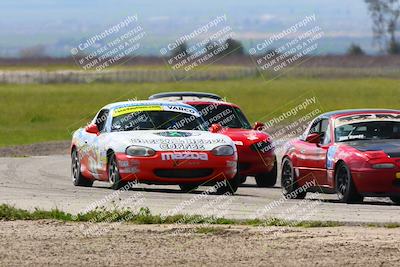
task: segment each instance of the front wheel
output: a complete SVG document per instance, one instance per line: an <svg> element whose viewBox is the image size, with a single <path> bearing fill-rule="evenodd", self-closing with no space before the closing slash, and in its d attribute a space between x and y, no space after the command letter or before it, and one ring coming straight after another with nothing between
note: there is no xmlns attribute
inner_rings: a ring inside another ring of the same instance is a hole
<svg viewBox="0 0 400 267"><path fill-rule="evenodd" d="M116 158L114 154L111 154L109 159L108 166L108 175L110 186L112 189L117 190L125 186L127 184L126 183L121 181L121 179L117 162Z"/></svg>
<svg viewBox="0 0 400 267"><path fill-rule="evenodd" d="M190 184L179 184L179 186L181 190L182 191L186 193L188 193L196 189L197 187L198 189L198 185Z"/></svg>
<svg viewBox="0 0 400 267"><path fill-rule="evenodd" d="M391 201L398 205L400 205L400 197L390 197Z"/></svg>
<svg viewBox="0 0 400 267"><path fill-rule="evenodd" d="M241 183L241 177L239 174L239 172L238 171L234 178L230 180L226 180L218 182L215 186L219 185L220 186L216 188L216 192L219 196L220 195L228 193L233 195L234 194L235 194L238 188ZM221 183L225 183L226 184L221 184Z"/></svg>
<svg viewBox="0 0 400 267"><path fill-rule="evenodd" d="M349 168L344 162L340 162L337 168L335 175L336 187L336 191L338 195L340 202L347 203L359 203L363 201L363 198L357 191L352 178L351 172Z"/></svg>
<svg viewBox="0 0 400 267"><path fill-rule="evenodd" d="M274 166L270 172L264 174L256 175L255 177L256 183L258 187L272 187L276 184L277 180L277 162L275 158L274 165Z"/></svg>
<svg viewBox="0 0 400 267"><path fill-rule="evenodd" d="M281 185L283 194L285 198L290 199L304 199L307 193L307 192L299 187L295 178L295 174L292 162L289 158L284 158L282 164Z"/></svg>
<svg viewBox="0 0 400 267"><path fill-rule="evenodd" d="M82 175L81 170L81 165L78 152L76 149L73 149L72 153L71 154L71 175L73 183L75 186L79 186L90 187L93 185L93 181L87 179Z"/></svg>

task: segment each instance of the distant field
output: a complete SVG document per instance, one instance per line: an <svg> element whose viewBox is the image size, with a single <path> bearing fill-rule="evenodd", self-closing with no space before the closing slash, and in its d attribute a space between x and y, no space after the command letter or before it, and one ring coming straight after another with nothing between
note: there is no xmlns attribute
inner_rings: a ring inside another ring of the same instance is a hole
<svg viewBox="0 0 400 267"><path fill-rule="evenodd" d="M400 79L400 56L368 56L328 55L314 56L303 58L287 68L276 72L271 68L261 73L256 68L257 57L245 56L231 56L220 58L215 62L204 64L189 71L182 68L174 70L166 64L165 59L158 57L143 57L139 56L132 59L127 58L120 61L124 64L111 67L101 71L91 70L87 72L77 65L73 58L0 58L0 83L11 84L87 83L141 83L146 82L153 83L181 81L225 80L234 79L252 79L261 75L266 79L284 78L301 79L315 78L320 79L350 79L373 78Z"/></svg>
<svg viewBox="0 0 400 267"><path fill-rule="evenodd" d="M83 68L76 64L70 64L66 65L62 64L56 64L44 65L41 64L37 65L0 65L0 71L45 71L49 72L56 71L75 70L76 71L83 70ZM119 65L113 66L105 70L166 70L170 70L170 66L162 63L155 65ZM212 70L217 70L222 68L224 69L233 70L240 69L244 67L248 67L249 66L237 65L212 65L206 66L207 65L194 69L197 70L201 70L206 68ZM95 71L95 69L92 70Z"/></svg>
<svg viewBox="0 0 400 267"><path fill-rule="evenodd" d="M247 79L243 80L167 83L121 84L123 83L102 84L98 83L82 84L17 85L0 85L0 146L24 144L54 140L63 140L71 138L71 131L87 123L102 106L110 102L136 98L143 99L154 93L165 91L187 90L213 92L226 97L229 101L239 104L252 122L258 120L266 121L273 113L284 111L298 104L308 97L316 96L320 107L325 111L338 109L367 107L400 109L400 88L398 80L382 79L338 79L334 80L300 79L282 79L266 82L261 79Z"/></svg>

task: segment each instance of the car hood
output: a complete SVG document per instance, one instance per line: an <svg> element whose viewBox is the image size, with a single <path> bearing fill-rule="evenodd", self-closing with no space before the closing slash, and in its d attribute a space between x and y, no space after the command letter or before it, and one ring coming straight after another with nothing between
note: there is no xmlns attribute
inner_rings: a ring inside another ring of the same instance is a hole
<svg viewBox="0 0 400 267"><path fill-rule="evenodd" d="M268 135L267 134L263 132L250 129L239 129L225 128L221 133L225 135L230 137L235 143L236 145L240 145L240 144L244 145L248 145L256 143L268 139Z"/></svg>
<svg viewBox="0 0 400 267"><path fill-rule="evenodd" d="M373 151L383 151L392 158L395 158L400 157L400 139L386 139L382 140L361 140L346 142L346 145L350 146L362 152Z"/></svg>
<svg viewBox="0 0 400 267"><path fill-rule="evenodd" d="M115 132L109 133L110 142L113 143L113 147L117 150L124 151L127 146L134 145L149 147L157 151L172 151L170 150L178 151L193 150L208 151L220 145L230 145L236 147L230 138L221 134L216 134L205 131L166 130L142 130L140 131Z"/></svg>

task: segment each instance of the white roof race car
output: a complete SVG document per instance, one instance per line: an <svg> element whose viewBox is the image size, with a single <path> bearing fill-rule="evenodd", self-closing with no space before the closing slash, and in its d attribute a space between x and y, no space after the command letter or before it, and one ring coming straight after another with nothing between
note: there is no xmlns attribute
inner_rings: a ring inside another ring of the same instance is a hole
<svg viewBox="0 0 400 267"><path fill-rule="evenodd" d="M235 145L231 139L225 135L209 132L203 128L204 121L198 111L192 106L178 102L148 101L129 101L110 104L102 108L87 127L78 129L73 135L71 147L71 166L73 183L77 186L91 186L95 180L109 182L112 188L119 189L130 181L134 181L151 184L177 184L185 191L190 191L201 185L213 185L218 193L234 193L237 189L237 153Z"/></svg>

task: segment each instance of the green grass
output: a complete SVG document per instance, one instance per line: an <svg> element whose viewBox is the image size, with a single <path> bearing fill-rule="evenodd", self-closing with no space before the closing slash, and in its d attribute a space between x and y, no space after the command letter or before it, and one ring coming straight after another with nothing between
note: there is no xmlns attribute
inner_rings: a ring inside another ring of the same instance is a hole
<svg viewBox="0 0 400 267"><path fill-rule="evenodd" d="M384 79L339 79L333 80L303 79L286 79L266 80L254 79L221 81L153 83L135 84L114 83L108 84L95 83L89 84L49 84L45 85L33 84L26 85L4 84L0 85L0 146L14 145L57 140L67 140L71 138L72 131L86 124L103 105L112 102L135 98L142 99L159 92L184 90L212 92L225 96L227 100L239 104L247 115L250 121L265 121L275 115L285 111L304 101L305 97L316 96L320 108L324 111L340 109L369 107L374 108L400 108L400 89L398 80Z"/></svg>
<svg viewBox="0 0 400 267"><path fill-rule="evenodd" d="M250 220L243 221L243 223L247 225L258 226L284 226L301 227L305 228L320 227L332 227L341 226L344 224L339 222L333 221L289 221L277 218L271 218L267 220L262 220L258 219Z"/></svg>
<svg viewBox="0 0 400 267"><path fill-rule="evenodd" d="M221 233L222 228L209 225L240 225L258 227L268 227L272 226L287 227L314 228L319 227L335 227L349 225L354 226L373 227L396 228L400 228L400 223L385 223L381 224L375 223L358 223L360 224L348 223L350 224L334 221L289 221L277 218L242 220L236 220L223 218L205 217L198 215L185 215L181 214L177 215L164 217L159 215L153 215L148 208L142 208L137 212L132 212L130 209L110 210L103 208L97 208L87 213L74 215L55 209L48 211L37 209L30 211L13 207L13 206L5 204L0 204L0 221L25 220L41 220L46 219L63 221L68 222L91 222L95 223L102 222L118 222L122 221L135 224L183 224L200 225L195 232L202 234L216 234Z"/></svg>
<svg viewBox="0 0 400 267"><path fill-rule="evenodd" d="M305 221L294 222L273 218L266 220L234 220L223 218L204 217L199 215L177 215L164 217L159 215L153 215L148 208L142 208L137 212L133 212L129 209L113 210L109 210L102 208L98 208L86 213L74 215L55 209L48 211L37 209L30 211L18 208L5 204L0 204L0 220L8 221L15 220L36 220L49 219L70 222L117 222L124 221L129 223L142 224L189 224L200 225L204 224L211 225L238 225L261 226L278 226L301 227L333 227L342 225L341 223L335 222ZM205 234L218 232L220 228L207 226L197 227L196 232Z"/></svg>
<svg viewBox="0 0 400 267"><path fill-rule="evenodd" d="M104 208L97 208L89 212L75 215L56 209L48 211L40 209L36 209L32 211L17 208L7 204L0 204L0 221L27 220L41 220L45 219L69 222L90 222L94 223L105 222L119 222L123 221L128 223L139 224L182 224L201 225L196 228L196 233L205 234L217 234L222 232L223 228L212 226L209 225L238 225L258 227L268 227L272 226L287 227L314 228L319 227L336 227L348 225L351 226L375 227L394 228L400 228L400 223L345 223L334 221L290 221L277 218L260 219L238 220L223 218L205 217L198 215L187 215L181 214L170 216L153 215L148 208L142 208L137 212L132 212L129 208L109 210Z"/></svg>

